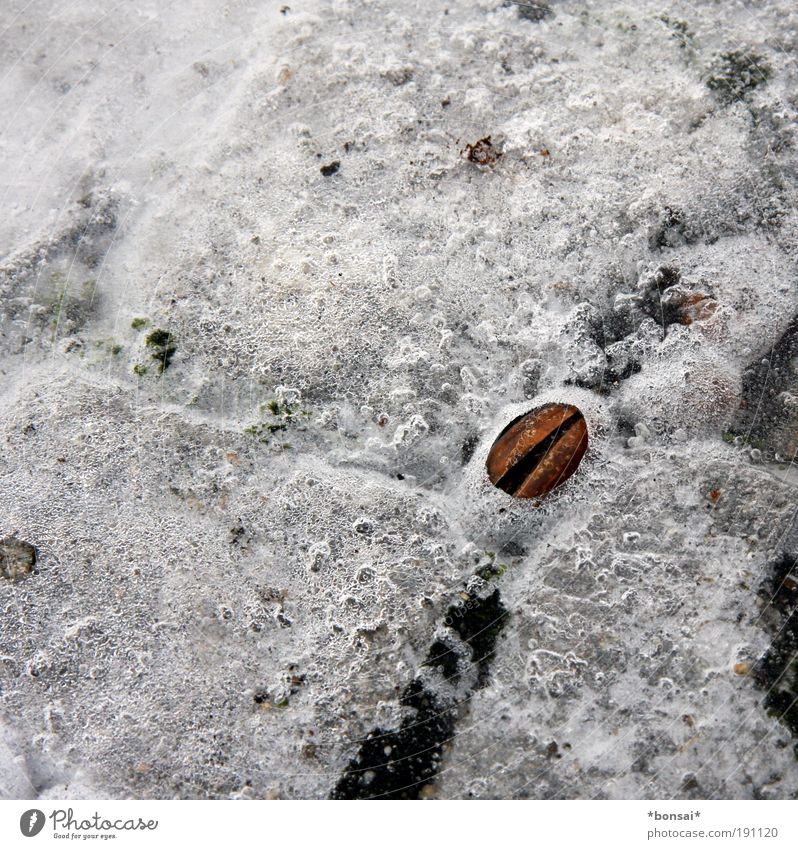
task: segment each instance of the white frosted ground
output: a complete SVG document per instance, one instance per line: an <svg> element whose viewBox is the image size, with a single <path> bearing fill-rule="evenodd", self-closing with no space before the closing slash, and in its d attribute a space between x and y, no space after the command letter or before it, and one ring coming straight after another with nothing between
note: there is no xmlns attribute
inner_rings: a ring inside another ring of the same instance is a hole
<svg viewBox="0 0 798 849"><path fill-rule="evenodd" d="M0 475L0 529L38 547L38 575L0 583L0 793L12 797L242 796L325 797L370 728L399 723L398 694L416 672L458 589L493 552L509 567L497 582L509 614L486 683L463 710L433 792L441 797L795 797L798 769L789 732L762 709L763 692L734 665L753 662L769 645L756 590L773 558L794 550L794 489L785 464L762 463L721 438L740 404L742 370L767 352L796 312L795 95L798 16L792 3L551 2L551 14L534 23L498 0L465 3L295 2L282 14L279 4L124 4L99 11L90 4L6 3L0 21L4 217L0 221L3 352ZM515 502L486 484L483 462L494 435L517 413L547 399L577 403L588 417L592 449L578 475L542 508ZM683 286L712 293L719 305L710 320L668 330L640 316L617 343L641 368L604 395L594 390L607 361L594 328L608 329L663 265L678 268ZM770 78L730 103L707 85L716 53L754 51L771 69ZM162 377L144 341L154 327L173 333L177 352ZM491 167L467 162L462 149L488 135L502 155Z"/></svg>

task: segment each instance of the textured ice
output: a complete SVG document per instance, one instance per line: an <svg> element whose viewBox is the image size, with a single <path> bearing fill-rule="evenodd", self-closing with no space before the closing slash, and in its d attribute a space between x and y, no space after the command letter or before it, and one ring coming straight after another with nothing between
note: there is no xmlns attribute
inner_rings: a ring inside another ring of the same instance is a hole
<svg viewBox="0 0 798 849"><path fill-rule="evenodd" d="M794 517L796 479L784 447L797 427L798 362L782 363L783 420L775 443L730 432L742 409L757 410L757 396L742 392L746 370L767 358L798 310L795 124L798 14L791 2L548 2L537 15L506 2L398 4L379 0L286 3L148 4L99 12L90 4L6 3L1 22L4 216L0 220L2 367L0 539L14 537L36 547L36 570L13 580L0 575L0 794L10 797L326 797L372 728L397 728L406 714L399 695L419 674L431 691L447 686L421 667L451 605L486 562L505 566L494 582L509 613L484 680L468 692L429 795L444 797L616 798L667 797L794 798L798 768L789 729L767 713L749 669L770 645L758 591L775 559L798 554ZM577 404L589 423L590 449L578 473L540 505L516 501L488 484L483 463L495 435L515 416L549 400ZM695 292L714 301L711 314L687 325L664 317ZM150 333L170 333L177 350L164 371ZM465 147L489 136L496 161L469 162Z"/></svg>

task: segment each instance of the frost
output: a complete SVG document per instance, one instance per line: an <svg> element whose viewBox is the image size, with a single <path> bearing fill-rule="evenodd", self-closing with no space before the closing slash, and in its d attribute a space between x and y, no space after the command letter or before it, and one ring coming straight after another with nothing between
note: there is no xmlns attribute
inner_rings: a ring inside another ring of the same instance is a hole
<svg viewBox="0 0 798 849"><path fill-rule="evenodd" d="M142 31L134 8L98 20L87 3L73 4L44 32L23 13L5 31L8 197L0 225L0 341L3 357L0 634L0 793L11 797L326 798L375 728L402 736L428 695L446 713L423 773L423 794L447 798L793 798L798 789L790 726L768 715L755 680L758 659L788 660L771 627L758 621L760 575L798 552L794 522L798 379L798 305L794 74L796 12L789 3L685 4L663 16L663 3L432 3L425 10L381 0L342 0L256 14L234 4L207 29L179 4L155 4ZM521 504L485 479L486 452L509 420L549 402L576 404L586 417L590 445L577 473L540 505ZM481 611L507 610L501 627L455 611L498 593Z"/></svg>

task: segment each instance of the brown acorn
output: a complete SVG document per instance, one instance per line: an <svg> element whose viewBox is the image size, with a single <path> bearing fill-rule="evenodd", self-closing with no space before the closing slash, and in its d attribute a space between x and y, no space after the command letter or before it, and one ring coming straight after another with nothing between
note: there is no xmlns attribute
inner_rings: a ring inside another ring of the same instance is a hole
<svg viewBox="0 0 798 849"><path fill-rule="evenodd" d="M551 403L532 410L509 423L499 435L490 449L486 465L489 478L492 484L518 498L536 498L544 495L563 483L575 472L584 455L588 445L588 432L584 417L577 407L565 404Z"/></svg>

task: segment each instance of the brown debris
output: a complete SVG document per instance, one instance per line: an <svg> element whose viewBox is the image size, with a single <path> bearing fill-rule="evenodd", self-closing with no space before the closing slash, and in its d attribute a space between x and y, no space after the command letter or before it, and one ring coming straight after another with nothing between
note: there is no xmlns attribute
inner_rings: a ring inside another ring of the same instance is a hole
<svg viewBox="0 0 798 849"><path fill-rule="evenodd" d="M680 323L688 326L695 322L705 321L713 315L718 305L717 300L708 292L690 290L678 284L668 288L663 294L662 299L663 305L671 310L675 319Z"/></svg>
<svg viewBox="0 0 798 849"><path fill-rule="evenodd" d="M491 141L491 136L487 136L472 144L468 144L460 153L465 156L468 161L478 165L493 166L503 154Z"/></svg>

